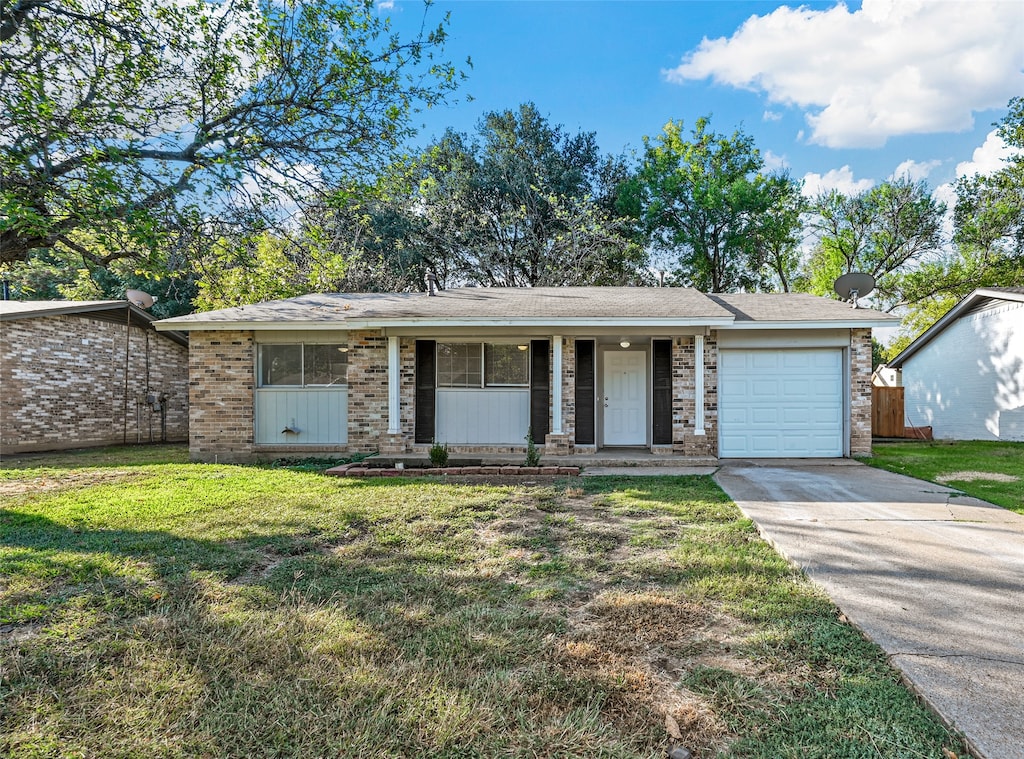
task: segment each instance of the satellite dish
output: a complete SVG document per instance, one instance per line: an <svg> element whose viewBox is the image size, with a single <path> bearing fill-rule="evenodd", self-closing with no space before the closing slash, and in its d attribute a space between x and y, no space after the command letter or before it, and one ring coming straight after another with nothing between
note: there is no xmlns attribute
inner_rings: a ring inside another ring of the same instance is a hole
<svg viewBox="0 0 1024 759"><path fill-rule="evenodd" d="M857 298L866 296L874 289L875 281L871 275L863 273L851 272L841 276L834 282L834 291L844 300L851 301L854 308L857 308Z"/></svg>
<svg viewBox="0 0 1024 759"><path fill-rule="evenodd" d="M155 297L141 290L130 289L125 292L126 299L131 303L142 309L147 309L153 306L156 301Z"/></svg>

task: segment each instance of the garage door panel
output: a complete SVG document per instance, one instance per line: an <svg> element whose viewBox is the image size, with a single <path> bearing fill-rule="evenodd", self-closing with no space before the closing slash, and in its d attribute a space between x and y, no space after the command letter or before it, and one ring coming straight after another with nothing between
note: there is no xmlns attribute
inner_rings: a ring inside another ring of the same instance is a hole
<svg viewBox="0 0 1024 759"><path fill-rule="evenodd" d="M781 382L782 396L787 399L806 399L809 395L811 391L811 382L805 379L786 379Z"/></svg>
<svg viewBox="0 0 1024 759"><path fill-rule="evenodd" d="M771 407L753 407L749 416L749 421L756 425L773 425L778 423L779 419L779 409Z"/></svg>
<svg viewBox="0 0 1024 759"><path fill-rule="evenodd" d="M782 354L781 366L786 369L797 369L806 370L815 365L812 356L805 352L799 352L789 351Z"/></svg>
<svg viewBox="0 0 1024 759"><path fill-rule="evenodd" d="M720 418L720 457L837 457L843 455L845 422L843 350L831 348L803 350L723 350L720 354L719 412Z"/></svg>
<svg viewBox="0 0 1024 759"><path fill-rule="evenodd" d="M761 352L761 353L750 355L749 364L752 368L759 370L774 370L778 368L780 359L778 354L770 352Z"/></svg>
<svg viewBox="0 0 1024 759"><path fill-rule="evenodd" d="M766 379L764 380L756 380L750 384L750 398L755 402L769 402L776 398L780 395L781 389L778 381L774 379Z"/></svg>

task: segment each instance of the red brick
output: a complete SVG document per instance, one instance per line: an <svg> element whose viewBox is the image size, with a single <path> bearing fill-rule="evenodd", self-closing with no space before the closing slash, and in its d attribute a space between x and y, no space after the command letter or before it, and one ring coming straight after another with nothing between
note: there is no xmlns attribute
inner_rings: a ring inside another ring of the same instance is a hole
<svg viewBox="0 0 1024 759"><path fill-rule="evenodd" d="M524 466L519 468L519 473L525 475L535 475L540 474L540 467L528 467Z"/></svg>

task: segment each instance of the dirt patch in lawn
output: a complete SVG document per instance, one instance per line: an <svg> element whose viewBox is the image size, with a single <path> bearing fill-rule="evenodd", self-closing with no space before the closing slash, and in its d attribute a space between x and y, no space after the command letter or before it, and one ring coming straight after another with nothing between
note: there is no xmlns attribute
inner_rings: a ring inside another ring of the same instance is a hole
<svg viewBox="0 0 1024 759"><path fill-rule="evenodd" d="M483 563L481 574L537 587L547 581L553 595L539 595L535 605L566 620L566 634L551 638L545 657L563 674L570 694L587 683L600 683L609 697L601 710L627 732L640 733L654 724L671 726L667 739L677 728L681 739L675 740L698 756L714 756L734 739L712 703L680 684L681 678L696 667L712 667L745 676L775 676L739 653L736 644L750 632L745 624L721 612L716 604L688 599L636 568L672 564L671 545L646 539L653 526L671 525L674 520L647 513L611 513L600 495L584 495L573 487L557 499L557 508L551 512L543 505L478 526L477 542L491 554ZM562 703L550 693L545 695L546 707L569 710L575 706L571 697Z"/></svg>
<svg viewBox="0 0 1024 759"><path fill-rule="evenodd" d="M961 471L940 475L935 478L940 484L948 484L955 481L965 482L980 481L987 481L1007 483L1018 481L1018 477L1002 473L992 472L968 471Z"/></svg>
<svg viewBox="0 0 1024 759"><path fill-rule="evenodd" d="M132 479L137 479L147 475L136 471L99 469L100 470L73 470L61 471L59 475L48 474L26 479L0 479L0 496L13 496L56 491L107 484L120 484Z"/></svg>

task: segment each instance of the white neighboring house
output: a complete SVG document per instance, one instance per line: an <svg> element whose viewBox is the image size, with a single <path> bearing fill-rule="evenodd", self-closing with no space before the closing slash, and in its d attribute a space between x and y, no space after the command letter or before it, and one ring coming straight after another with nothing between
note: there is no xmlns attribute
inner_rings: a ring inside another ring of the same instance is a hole
<svg viewBox="0 0 1024 759"><path fill-rule="evenodd" d="M983 288L976 290L949 311L889 363L890 367L902 370L907 423L916 426L932 426L935 439L1024 441L1024 287L1008 288Z"/></svg>

